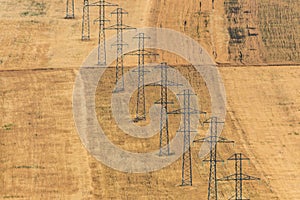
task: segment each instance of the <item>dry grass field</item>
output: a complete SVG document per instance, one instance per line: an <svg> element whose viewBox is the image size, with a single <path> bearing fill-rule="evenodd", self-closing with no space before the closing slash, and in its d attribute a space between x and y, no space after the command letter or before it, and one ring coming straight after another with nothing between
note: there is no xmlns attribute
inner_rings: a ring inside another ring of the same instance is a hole
<svg viewBox="0 0 300 200"><path fill-rule="evenodd" d="M65 1L61 0L46 1L42 0L0 0L0 45L0 199L207 199L208 163L202 163L197 155L201 145L197 144L192 145L193 167L193 186L181 187L181 159L159 171L141 174L133 174L116 171L102 164L89 154L80 141L73 118L72 95L75 79L81 64L97 44L97 25L91 22L91 41L81 41L81 27L82 1L75 0L75 20L65 20ZM215 0L215 9L211 10L211 1L203 0L200 8L199 0L182 1L178 0L117 0L130 14L125 18L126 24L136 27L148 26L169 28L183 33L198 41L218 64L218 68L223 80L226 92L227 108L225 127L222 135L235 141L235 145L225 144L219 145L219 157L225 159L236 152L242 152L252 160L244 163L244 171L250 175L261 177L261 181L252 181L244 184L244 196L253 199L263 199L296 200L300 199L300 144L300 69L299 6L297 0L245 0ZM114 83L114 69L109 67L99 85L106 85L105 89L97 88L96 107L98 121L105 129L108 137L118 146L133 152L143 152L157 149L159 135L146 140L133 138L123 133L111 118L110 104L111 90ZM194 69L180 59L175 59L165 51L161 58L177 69L189 80L200 98L199 103L205 110L210 111L209 95L200 75L189 76ZM234 194L234 183L221 182L219 186L219 199L227 199ZM218 166L218 178L233 173L233 162ZM146 91L148 95L147 108L158 98L158 88L147 87ZM179 116L172 116L170 130L172 137L178 127ZM91 20L97 19L98 9L91 9ZM207 127L199 129L199 137L203 136ZM132 97L130 110L134 110L135 97ZM112 36L113 31L107 31L108 36ZM170 98L175 100L175 95L171 93ZM125 70L132 68L126 65Z"/></svg>

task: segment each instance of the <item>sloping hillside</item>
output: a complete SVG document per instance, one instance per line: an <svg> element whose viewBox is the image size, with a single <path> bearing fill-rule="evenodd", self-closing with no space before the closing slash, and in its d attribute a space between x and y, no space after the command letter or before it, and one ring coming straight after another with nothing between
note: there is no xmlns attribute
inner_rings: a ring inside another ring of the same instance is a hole
<svg viewBox="0 0 300 200"><path fill-rule="evenodd" d="M207 199L208 164L202 162L197 156L200 146L195 144L192 148L194 184L190 187L180 187L181 179L181 159L157 172L138 174L123 173L109 168L99 162L88 153L80 141L73 119L72 96L75 78L83 61L97 44L97 24L91 24L91 40L86 42L80 41L81 27L82 1L75 0L75 20L65 20L65 1L60 0L48 1L26 0L0 0L0 27L0 92L1 96L0 111L0 199ZM236 141L235 145L219 145L219 156L224 159L236 152L242 152L251 159L250 164L245 163L245 173L260 177L262 181L245 183L244 196L253 199L300 199L299 183L300 147L300 100L299 79L300 75L299 56L299 7L296 0L282 1L244 1L243 5L237 0L226 1L216 0L214 11L209 0L195 1L184 2L177 0L154 0L140 1L127 0L115 2L123 6L130 14L125 18L126 24L136 27L151 26L169 28L179 31L191 37L200 43L217 63L225 85L227 100L227 114L223 136ZM110 122L109 100L108 91L113 85L114 69L106 70L105 79L107 91L98 90L96 100L99 106L97 111L99 122L111 130L108 135L116 144L128 150L135 151L151 150L157 147L157 135L146 142L130 138L119 130L116 124ZM188 78L198 94L202 97L199 101L204 108L210 109L209 97L205 85L199 77L190 77L188 73L194 69L181 59L172 59L174 55L165 52L163 58ZM219 183L219 199L227 199L234 194L234 183ZM219 177L233 173L233 164L219 165ZM91 20L98 18L98 9L91 9ZM172 124L170 128L171 136L175 131L178 124ZM199 137L205 133L204 128L199 131ZM152 98L157 99L155 95L148 91ZM108 36L112 36L113 31L107 31Z"/></svg>

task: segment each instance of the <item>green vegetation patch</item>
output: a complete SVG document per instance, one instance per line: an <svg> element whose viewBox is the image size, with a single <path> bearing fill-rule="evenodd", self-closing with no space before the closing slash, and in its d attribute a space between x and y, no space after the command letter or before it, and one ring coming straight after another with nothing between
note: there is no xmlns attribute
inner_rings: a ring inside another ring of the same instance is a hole
<svg viewBox="0 0 300 200"><path fill-rule="evenodd" d="M29 16L42 16L46 14L46 3L42 2L38 2L34 0L29 4L29 5L26 11L21 12L20 15L20 16L24 17Z"/></svg>
<svg viewBox="0 0 300 200"><path fill-rule="evenodd" d="M12 130L13 126L15 125L11 123L10 124L6 124L2 126L2 129L5 130Z"/></svg>
<svg viewBox="0 0 300 200"><path fill-rule="evenodd" d="M25 165L21 165L23 166L14 166L14 168L19 169L44 169L46 168L41 166L35 165L31 166Z"/></svg>

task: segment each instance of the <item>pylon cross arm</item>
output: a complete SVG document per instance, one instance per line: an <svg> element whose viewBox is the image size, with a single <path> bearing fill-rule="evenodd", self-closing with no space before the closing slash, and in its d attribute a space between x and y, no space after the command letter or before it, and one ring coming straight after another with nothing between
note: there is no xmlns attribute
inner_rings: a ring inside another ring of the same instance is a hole
<svg viewBox="0 0 300 200"><path fill-rule="evenodd" d="M260 180L260 178L252 176L247 175L245 174L241 174L243 175L239 178L242 178L242 180Z"/></svg>
<svg viewBox="0 0 300 200"><path fill-rule="evenodd" d="M162 104L161 99L156 101L155 100L154 104ZM165 104L174 104L174 102L173 101L170 101L166 102L162 102ZM167 114L168 114L168 113L167 112Z"/></svg>
<svg viewBox="0 0 300 200"><path fill-rule="evenodd" d="M117 24L110 26L104 29L110 30L114 30L119 29L125 30L126 29L127 30L132 29L136 29L136 28L126 25L122 25Z"/></svg>
<svg viewBox="0 0 300 200"><path fill-rule="evenodd" d="M210 142L210 137L207 137L199 139L192 141L196 143L197 142Z"/></svg>
<svg viewBox="0 0 300 200"><path fill-rule="evenodd" d="M175 110L173 111L167 113L169 114L182 114L182 109L177 109L179 110Z"/></svg>
<svg viewBox="0 0 300 200"><path fill-rule="evenodd" d="M233 143L235 142L222 137L218 137L218 141L216 142L223 143Z"/></svg>
<svg viewBox="0 0 300 200"><path fill-rule="evenodd" d="M104 1L98 1L100 2L96 2L88 4L88 6L118 6L118 4L115 4Z"/></svg>
<svg viewBox="0 0 300 200"><path fill-rule="evenodd" d="M93 23L98 22L110 22L110 20L108 19L102 19L98 18L94 20Z"/></svg>
<svg viewBox="0 0 300 200"><path fill-rule="evenodd" d="M217 181L226 181L237 180L236 177L236 175L234 174L221 178L217 179Z"/></svg>
<svg viewBox="0 0 300 200"><path fill-rule="evenodd" d="M127 55L138 56L138 55L153 56L151 55L155 56L159 56L159 54L151 52L152 51L142 50L138 50L124 54Z"/></svg>
<svg viewBox="0 0 300 200"><path fill-rule="evenodd" d="M213 161L209 159L205 159L205 160L202 161L204 162L209 162ZM215 162L224 162L224 160L212 160Z"/></svg>
<svg viewBox="0 0 300 200"><path fill-rule="evenodd" d="M233 175L227 176L216 180L220 181L224 181L239 180L260 180L260 178L255 177L244 174L239 175L241 174L235 175L237 174L231 174Z"/></svg>

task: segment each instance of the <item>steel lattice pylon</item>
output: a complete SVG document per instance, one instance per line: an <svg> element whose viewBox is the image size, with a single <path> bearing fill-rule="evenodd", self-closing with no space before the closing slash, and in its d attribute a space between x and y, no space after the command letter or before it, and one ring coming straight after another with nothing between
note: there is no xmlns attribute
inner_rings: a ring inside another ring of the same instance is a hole
<svg viewBox="0 0 300 200"><path fill-rule="evenodd" d="M182 186L186 186L188 185L192 186L192 160L191 153L190 138L190 134L191 132L195 132L197 131L190 130L190 118L191 114L201 114L206 112L199 111L192 108L191 109L190 101L190 97L196 94L194 94L189 90L185 90L184 89L183 94L178 94L178 96L183 96L184 100L184 107L181 109L170 112L168 113L171 114L183 114L184 121L183 126L184 127L177 132L184 132L183 145L182 168Z"/></svg>
<svg viewBox="0 0 300 200"><path fill-rule="evenodd" d="M234 143L234 141L227 140L227 139L222 137L218 137L218 124L221 123L225 123L223 122L219 122L217 117L211 117L210 119L204 122L205 123L210 123L210 136L197 140L193 141L196 142L205 142L209 143L210 154L209 155L209 159L202 160L205 162L209 162L210 164L210 170L208 186L208 200L216 200L218 199L217 180L217 162L223 162L223 160L217 160L217 144L220 143Z"/></svg>
<svg viewBox="0 0 300 200"><path fill-rule="evenodd" d="M85 40L90 40L90 27L89 10L89 0L84 0L83 10L82 23L82 38L80 39Z"/></svg>
<svg viewBox="0 0 300 200"><path fill-rule="evenodd" d="M128 14L128 12L121 8L117 8L115 11L111 12L111 14L115 14L117 17L117 24L111 26L105 29L114 30L118 31L117 32L117 41L115 45L117 48L117 52L116 71L116 75L115 84L116 82L116 85L120 78L121 80L121 86L120 86L115 89L115 92L123 91L124 89L124 70L123 57L124 59L123 50L123 46L126 45L123 40L123 30L134 29L136 28L134 28L123 24L123 15Z"/></svg>
<svg viewBox="0 0 300 200"><path fill-rule="evenodd" d="M144 33L139 33L138 36L138 52L139 50L138 57L138 92L137 97L136 116L135 120L140 120L140 119L144 120L146 119L145 96L144 74L145 73L144 64L144 40L150 37L146 37L145 38Z"/></svg>
<svg viewBox="0 0 300 200"><path fill-rule="evenodd" d="M230 198L230 199L241 200L247 200L245 199L243 197L243 193L242 195L243 190L243 186L242 182L245 180L249 181L254 180L260 180L260 178L255 177L244 174L243 175L242 166L242 162L245 160L250 160L250 159L246 157L241 153L236 153L227 159L235 161L235 174L230 175L226 177L217 180L222 181L229 181L234 180L235 182L235 195ZM250 199L246 199L248 200Z"/></svg>
<svg viewBox="0 0 300 200"><path fill-rule="evenodd" d="M160 149L159 156L166 156L171 155L169 141L169 132L168 128L169 124L168 119L168 104L173 104L173 102L169 102L168 99L168 86L181 86L181 84L175 83L168 80L168 68L167 63L162 63L159 67L161 71L161 79L160 83L157 84L160 85L161 91L161 99L154 103L162 105L161 106L160 119L160 138L159 147Z"/></svg>
<svg viewBox="0 0 300 200"><path fill-rule="evenodd" d="M137 122L141 120L146 120L146 107L145 100L146 102L145 89L144 78L145 72L149 72L145 70L145 62L144 60L145 56L149 56L154 55L154 56L158 55L158 54L150 52L151 51L146 51L144 47L145 45L145 39L150 39L150 37L146 37L144 33L139 33L139 34L132 38L137 39L138 39L138 50L127 54L125 55L131 55L138 56L138 70L134 71L138 73L138 89L137 96L136 111L136 115L134 121L135 122Z"/></svg>
<svg viewBox="0 0 300 200"><path fill-rule="evenodd" d="M189 90L185 90L184 93L184 109L183 113L184 117L184 126L183 130L184 134L184 140L183 155L182 160L183 158L182 167L182 185L192 185L192 165L191 156L190 137L190 92Z"/></svg>
<svg viewBox="0 0 300 200"><path fill-rule="evenodd" d="M160 99L154 103L156 104L160 104L161 106L160 119L160 136L159 147L160 151L159 152L159 156L167 156L171 155L169 141L169 134L168 125L169 127L168 118L168 104L173 104L173 102L168 101L168 86L182 86L182 84L175 83L173 82L168 80L168 70L169 66L167 66L167 63L163 62L157 67L155 68L159 68L161 71L161 80L157 82L150 84L147 85L152 86L159 86L160 88Z"/></svg>
<svg viewBox="0 0 300 200"><path fill-rule="evenodd" d="M167 88L168 83L167 72L167 68L166 63L165 63L161 65L161 98L159 102L161 104L160 121L160 145L159 143L160 150L159 154L160 156L165 155L170 155L169 139L168 122L168 106L167 106L169 102L168 101L168 86Z"/></svg>
<svg viewBox="0 0 300 200"><path fill-rule="evenodd" d="M105 23L110 20L105 19L105 8L111 6L119 6L116 4L111 3L103 0L99 0L101 1L94 3L88 5L91 6L95 6L99 7L99 18L96 20L94 20L99 22L99 26L98 45L98 65L105 66L106 64L106 46L105 27Z"/></svg>
<svg viewBox="0 0 300 200"><path fill-rule="evenodd" d="M66 3L66 14L65 19L73 19L75 18L74 11L74 0L67 0Z"/></svg>

